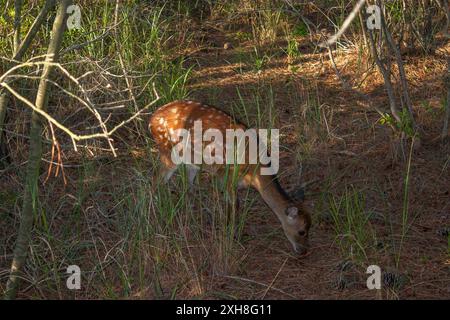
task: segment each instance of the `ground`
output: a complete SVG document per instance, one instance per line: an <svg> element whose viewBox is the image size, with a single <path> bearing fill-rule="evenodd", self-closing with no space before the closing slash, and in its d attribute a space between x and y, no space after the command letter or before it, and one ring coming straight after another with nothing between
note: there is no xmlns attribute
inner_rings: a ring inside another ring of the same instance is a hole
<svg viewBox="0 0 450 320"><path fill-rule="evenodd" d="M293 63L286 54L275 48L285 46L283 38L257 53L250 41L236 40L236 33L218 29L208 33L210 38L194 41L185 55L187 65L194 68L188 86L189 98L217 106L251 126L281 128L281 183L290 192L302 187L306 194L306 204L314 214L308 255L298 258L292 251L276 217L254 191L250 191L240 216L245 214L241 237L231 237L220 228L226 207L214 179L204 173L192 190L185 190L180 176L166 188L150 182L155 175L158 159L150 139L131 148L120 148L123 145L131 145L130 138L121 146L120 141L118 158L81 156L70 150L64 152L65 175L69 183L65 187L61 177L48 179L41 194L41 215L38 218L26 280L19 296L22 298L450 299L450 145L437 139L442 126L446 50L450 44L444 42L429 55L404 55L416 118L425 133L413 147L410 140L399 155L398 141L390 128L379 122L380 116L353 92L345 89L334 71L326 51L316 49L307 37L297 37L301 53ZM18 226L20 173L7 172L1 181L3 243L0 262L0 274L4 286L15 236L9 231ZM335 61L345 78L355 84L365 75L366 61L353 46L335 51ZM382 79L374 66L359 89L369 95L374 104L387 112L387 97L382 84ZM87 271L83 274L83 290L76 293L64 289L65 265L75 263ZM366 286L366 269L370 265L379 265L383 273L382 290L368 290ZM44 165L42 179L45 180L47 164ZM162 213L171 215L169 220L160 216ZM213 222L204 217L211 213Z"/></svg>
<svg viewBox="0 0 450 320"><path fill-rule="evenodd" d="M298 180L299 162L303 182L313 181L307 191L307 203L313 208L315 221L311 237L311 252L306 258L295 258L289 251L289 245L280 232L276 240L268 243L258 238L246 244L249 251L242 279L224 279L220 288L231 293L239 292L238 297L253 298L267 297L312 299L329 298L372 298L397 296L403 298L449 298L450 282L448 247L448 226L450 221L449 200L449 147L442 145L431 137L439 135L440 125L430 112L420 108L425 102L438 107L443 94L436 96L436 92L445 92L442 81L445 70L445 56L441 51L427 57L407 57L409 79L416 112L429 137L424 139L419 149L412 152L409 188L409 228L401 251L398 268L390 255L392 236L386 219L392 219L393 228L398 231L401 223L404 197L404 184L408 163L392 160L390 130L376 122L381 117L372 110L368 110L355 94L344 89L323 52L302 54L295 75L290 72L286 57L281 57L260 73L250 72L239 74L233 71L237 66L226 62L231 60L235 50L221 52L212 58L210 53L198 55L203 67L195 74L193 86L200 101L207 101L212 85L225 98L217 97L223 108L240 98L236 91L250 92L244 99L252 99L252 88L261 84L272 87L283 135L283 147L287 150L298 150L299 139L292 127L305 125L299 115L308 103L307 93L313 90L328 122L325 141L317 141L310 149L311 153L299 160L294 152L288 152L282 161L282 171L287 172L281 180L283 185L290 186ZM376 231L379 250L368 257L363 265L378 264L386 273L400 269L408 278L408 282L397 292L388 290L381 292L367 290L365 270L362 265L348 273L355 273L353 281L349 280L349 288L339 288L346 285L346 273L333 228L327 221L327 209L320 205L324 194L340 195L349 185L364 194L367 210L375 215L372 225ZM267 209L262 202L258 201L247 224L262 231L252 231L259 235L272 229L280 229L278 221ZM366 83L366 92L383 107L387 103L380 77L375 72ZM348 51L336 57L338 66L345 65L344 71L353 71L356 64L356 52ZM267 286L277 288L268 291Z"/></svg>

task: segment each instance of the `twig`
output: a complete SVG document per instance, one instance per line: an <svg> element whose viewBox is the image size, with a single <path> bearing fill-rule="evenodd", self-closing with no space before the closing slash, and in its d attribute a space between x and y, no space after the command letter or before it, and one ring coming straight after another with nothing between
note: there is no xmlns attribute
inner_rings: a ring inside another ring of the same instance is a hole
<svg viewBox="0 0 450 320"><path fill-rule="evenodd" d="M381 25L385 35L387 42L394 53L396 59L400 77L400 80L402 88L402 92L409 115L412 127L416 132L417 128L412 107L412 103L409 95L408 84L401 54L398 48L393 40L390 32L386 25L386 21L382 10L380 10L381 20ZM378 1L379 5L382 4Z"/></svg>
<svg viewBox="0 0 450 320"><path fill-rule="evenodd" d="M59 142L57 141L53 126L49 121L49 126L51 131L52 137L51 162L50 160L49 163L49 167L47 176L43 183L45 184L49 178L51 174L53 163L55 147L57 150L58 154L57 159L58 157L58 163L57 161L56 166L55 177L58 177L59 172L59 168L61 168L62 175L63 177L64 185L67 185L67 180L65 176L64 170L64 166L63 164L61 155L62 153Z"/></svg>
<svg viewBox="0 0 450 320"><path fill-rule="evenodd" d="M265 284L254 280L248 279L242 277L234 276L227 276L225 275L222 277L237 280L238 280L255 284L257 284L264 287L268 287L269 286ZM278 292L279 292L288 296L294 299L298 299L299 298L295 296L282 290L272 286L272 287L269 288L271 289Z"/></svg>
<svg viewBox="0 0 450 320"><path fill-rule="evenodd" d="M284 261L277 273L270 284L269 285L263 295L261 299L264 299L268 292L272 287L281 271L289 258L288 256Z"/></svg>
<svg viewBox="0 0 450 320"><path fill-rule="evenodd" d="M47 14L55 4L55 0L47 0L36 18L33 23L25 37L18 48L14 55L14 60L20 60L25 52L28 48L32 40L38 31L47 16Z"/></svg>
<svg viewBox="0 0 450 320"><path fill-rule="evenodd" d="M156 97L154 100L141 109L137 111L134 115L123 121L110 130L102 133L98 133L87 135L80 135L76 134L66 127L59 122L46 112L38 108L31 102L9 86L7 83L3 82L0 85L5 88L18 99L24 103L29 107L45 118L53 124L58 128L67 134L72 140L74 145L74 149L77 150L75 141L87 140L97 138L104 138L110 140L111 135L120 128L132 121L147 109L151 106L155 104L160 98L154 87L154 93ZM118 156L115 153L114 151L114 156Z"/></svg>
<svg viewBox="0 0 450 320"><path fill-rule="evenodd" d="M365 4L366 0L359 0L359 1L355 6L352 11L345 20L342 25L338 32L326 41L319 44L319 46L325 48L330 46L336 42L345 32L351 24L364 4Z"/></svg>
<svg viewBox="0 0 450 320"><path fill-rule="evenodd" d="M16 65L11 68L0 77L0 86L4 87L20 100L30 107L57 127L67 133L72 139L75 151L77 150L75 141L90 139L100 137L107 139L110 148L114 156L117 156L110 137L111 134L118 129L118 127L114 128L112 132L108 132L106 125L100 114L93 105L89 98L88 94L78 80L78 79L71 75L68 70L64 68L61 64L49 61L39 61L35 62L27 62ZM85 97L83 99L63 88L58 84L50 80L44 80L52 83L70 96L74 98L84 105L96 118L103 133L100 135L98 134L81 136L74 133L69 129L60 123L43 110L37 110L33 103L22 96L9 86L6 80L7 78L12 76L11 74L18 69L29 66L34 66L37 65L47 65L55 67L62 71L63 74L76 84ZM128 123L139 115L159 99L153 83L153 88L156 98L153 102L142 109L137 111L132 117L120 125L121 126ZM134 105L137 109L137 104Z"/></svg>
<svg viewBox="0 0 450 320"><path fill-rule="evenodd" d="M400 123L401 121L400 113L398 109L396 104L394 92L391 81L390 76L390 71L387 70L383 64L380 58L376 48L375 42L372 31L368 31L369 38L369 42L372 54L373 57L383 77L384 81L384 86L387 92L389 100L391 112L396 121Z"/></svg>

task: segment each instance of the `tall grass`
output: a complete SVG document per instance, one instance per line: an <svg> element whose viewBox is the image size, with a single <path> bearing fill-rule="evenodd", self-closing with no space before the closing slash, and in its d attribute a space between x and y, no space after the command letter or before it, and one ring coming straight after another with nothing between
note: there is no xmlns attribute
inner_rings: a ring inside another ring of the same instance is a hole
<svg viewBox="0 0 450 320"><path fill-rule="evenodd" d="M79 153L73 156L70 143L58 137L66 150L68 186L56 178L46 182L39 197L35 196L36 211L35 226L28 264L24 274L24 293L34 298L175 298L230 297L216 288L222 277L247 272L245 261L248 254L247 241L253 237L245 234L245 228L258 197L250 190L239 192L239 202L235 191L239 177L232 166L227 167L225 177L221 178L201 173L193 186L189 186L185 168L181 167L168 184L155 178L159 168L157 154L147 133L147 114L116 135L120 151L118 159L104 156L101 142L94 142L91 149L81 144ZM291 111L293 117L287 127L293 127L297 136L298 159L305 160L316 151L319 143L327 142L332 133L329 129L333 116L333 108L323 102L321 89L293 71L287 84L287 100L277 94L285 89L265 80L272 63L287 55L288 64L297 64L304 46L297 39L309 35L308 26L286 6L286 1L249 0L207 1L178 1L129 1L118 13L119 28L113 32L115 3L110 1L93 2L79 1L82 11L82 29L66 32L63 47L67 49L76 44L86 44L63 54L65 66L88 87L93 102L107 119L113 107L123 106L120 116L127 116L153 99L152 82L161 97L158 106L170 101L189 97L192 93L189 84L195 70L205 64L203 52L187 53L196 34L191 31L208 16L215 17L206 28L225 22L224 30L215 30L229 37L232 30L239 29L234 35L240 46L224 53L239 62L238 76L248 76L254 83L231 90L232 100L222 86L208 87L207 98L216 100L218 106L228 107L232 114L250 127L263 128L280 128L280 110ZM321 185L321 199L315 199L317 212L329 210L336 243L343 257L362 263L370 261L377 239L364 191L355 187L347 187L342 194L331 191L341 175L331 173ZM392 257L398 268L412 219L409 207L412 153L411 148L404 178L400 233L391 225L391 234L395 248ZM20 194L20 187L17 192L0 190L0 218L3 230L16 229ZM54 105L63 106L55 111L56 116L77 129L84 128L85 120L68 101L53 94ZM65 286L66 274L65 269L69 264L78 264L82 270L82 291L69 291ZM339 26L352 5L340 0L328 13L332 25ZM41 29L32 50L35 55L41 53L47 42L51 24L50 20ZM0 37L0 56L11 50L12 43L8 37ZM4 232L2 250L9 251L13 244L8 232ZM260 245L280 231L275 230L258 236ZM387 5L395 23L399 21L397 5ZM30 12L24 15L23 30L27 29L33 20ZM320 7L325 3L315 4L318 16L326 19ZM0 34L8 23L0 14ZM363 58L361 44L358 69L362 66ZM97 76L100 69L105 71L106 79ZM280 101L289 104L293 109L281 107ZM220 58L222 53L218 50L211 58ZM130 87L122 74L126 71ZM301 9L304 5L294 3L295 8ZM110 96L110 86L117 90ZM136 100L130 98L130 88ZM199 40L198 47L205 44Z"/></svg>
<svg viewBox="0 0 450 320"><path fill-rule="evenodd" d="M404 181L403 200L402 216L401 225L401 234L400 241L397 254L396 255L396 263L397 269L400 262L401 252L406 235L409 228L409 222L410 224L409 215L410 217L409 210L409 188L410 176L411 164L413 148L415 141L415 137L412 138L410 149L406 170Z"/></svg>
<svg viewBox="0 0 450 320"><path fill-rule="evenodd" d="M344 257L360 262L367 262L369 255L369 250L375 246L376 242L376 237L375 232L370 222L371 213L365 208L365 200L363 195L353 188L346 188L344 193L341 197L331 196L330 201L330 207L333 224L336 236L336 241Z"/></svg>

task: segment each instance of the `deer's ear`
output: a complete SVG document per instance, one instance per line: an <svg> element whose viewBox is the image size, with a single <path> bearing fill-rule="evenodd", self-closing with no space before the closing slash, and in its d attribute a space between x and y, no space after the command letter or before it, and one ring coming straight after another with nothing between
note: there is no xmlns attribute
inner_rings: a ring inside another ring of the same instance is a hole
<svg viewBox="0 0 450 320"><path fill-rule="evenodd" d="M298 208L296 207L288 207L285 212L288 217L289 218L294 219L298 217Z"/></svg>

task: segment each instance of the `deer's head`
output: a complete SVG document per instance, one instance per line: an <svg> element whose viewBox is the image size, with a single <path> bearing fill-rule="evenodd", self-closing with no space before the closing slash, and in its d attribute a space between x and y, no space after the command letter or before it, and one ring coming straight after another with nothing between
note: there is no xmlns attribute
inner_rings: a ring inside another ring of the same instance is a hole
<svg viewBox="0 0 450 320"><path fill-rule="evenodd" d="M305 209L301 203L300 204L288 206L285 210L285 214L286 216L282 224L285 233L287 237L293 246L294 249L297 253L302 254L306 253L308 246L308 241L309 229L311 225L311 218L309 212Z"/></svg>

